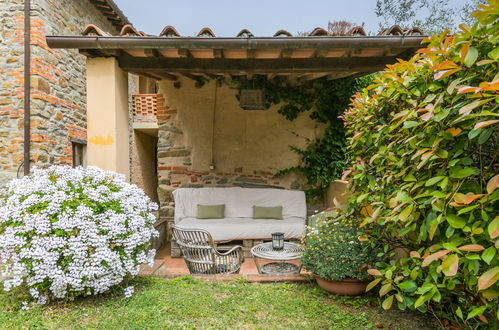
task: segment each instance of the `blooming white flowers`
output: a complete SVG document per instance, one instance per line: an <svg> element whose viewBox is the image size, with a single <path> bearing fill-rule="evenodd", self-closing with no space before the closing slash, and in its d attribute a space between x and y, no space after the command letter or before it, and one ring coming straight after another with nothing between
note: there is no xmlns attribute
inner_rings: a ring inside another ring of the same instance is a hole
<svg viewBox="0 0 499 330"><path fill-rule="evenodd" d="M130 287L125 288L124 292L124 296L125 298L129 298L133 295L134 291L134 287L132 286L128 286Z"/></svg>
<svg viewBox="0 0 499 330"><path fill-rule="evenodd" d="M141 263L153 262L155 250L147 250L152 238L159 236L154 227L155 218L152 212L158 208L137 186L127 183L123 175L93 167L73 168L66 166L53 166L47 169L35 169L31 175L12 181L0 191L0 264L10 276L4 283L4 290L8 291L17 287L26 287L31 298L31 305L45 304L50 298L63 298L71 296L100 294L138 274ZM133 293L133 287L128 287L125 292L128 297ZM29 308L28 302L23 302L23 308Z"/></svg>

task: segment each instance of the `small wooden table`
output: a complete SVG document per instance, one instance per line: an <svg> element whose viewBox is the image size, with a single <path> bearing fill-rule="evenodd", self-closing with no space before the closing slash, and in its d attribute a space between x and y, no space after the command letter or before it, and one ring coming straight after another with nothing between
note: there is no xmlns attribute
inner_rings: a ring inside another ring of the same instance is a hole
<svg viewBox="0 0 499 330"><path fill-rule="evenodd" d="M251 253L258 270L259 274L272 274L276 275L281 274L296 274L300 273L302 267L301 264L299 266L293 263L285 262L292 260L300 259L302 255L303 251L298 244L289 242L284 242L284 248L281 250L273 250L271 241L266 243L259 244L251 248ZM278 262L272 262L261 266L258 260L259 258L269 260L275 260Z"/></svg>

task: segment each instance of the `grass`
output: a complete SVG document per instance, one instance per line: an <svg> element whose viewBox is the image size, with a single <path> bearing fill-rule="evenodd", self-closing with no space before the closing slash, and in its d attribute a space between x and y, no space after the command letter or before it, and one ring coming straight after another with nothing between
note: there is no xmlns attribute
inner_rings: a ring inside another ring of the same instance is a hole
<svg viewBox="0 0 499 330"><path fill-rule="evenodd" d="M101 297L83 298L71 303L61 302L25 311L13 310L5 293L0 293L0 328L7 329L29 328L34 329L146 329L223 328L237 328L264 329L273 328L296 329L368 329L373 328L396 329L415 329L430 328L422 321L425 316L417 316L413 314L396 311L382 311L371 297L341 298L329 295L314 284L254 284L239 280L224 282L213 282L183 277L175 279L167 280L151 278L140 278L135 282L136 292L133 297L126 299L112 294Z"/></svg>

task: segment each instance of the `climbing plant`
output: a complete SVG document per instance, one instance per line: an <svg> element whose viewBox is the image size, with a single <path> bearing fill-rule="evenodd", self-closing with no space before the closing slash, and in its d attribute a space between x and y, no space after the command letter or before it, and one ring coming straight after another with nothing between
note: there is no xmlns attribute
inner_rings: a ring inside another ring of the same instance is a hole
<svg viewBox="0 0 499 330"><path fill-rule="evenodd" d="M499 130L499 0L492 0L474 15L479 22L470 27L461 24L459 32L450 37L447 32L426 39L426 47L419 50L413 58L390 66L376 79L374 84L356 96L345 115L348 130L352 137L349 141L348 151L353 161L345 175L353 184L353 195L348 212L355 212L363 229L369 235L362 237L376 246L382 245L384 253L379 253L380 261L368 271L376 278L368 285L369 290L379 285L379 295L383 300L383 307L387 309L396 304L400 309L415 309L434 314L459 325L442 322L442 327L498 328L499 307L499 191L498 156Z"/></svg>
<svg viewBox="0 0 499 330"><path fill-rule="evenodd" d="M300 155L301 160L298 165L281 170L276 176L280 176L293 172L303 173L307 180L307 193L309 197L323 197L323 191L331 181L340 178L346 163L346 136L343 122L340 116L349 104L351 96L372 82L372 76L367 76L356 78L346 78L334 80L329 80L325 77L312 80L291 80L280 76L270 79L260 75L256 75L249 79L243 76L234 81L238 89L263 89L267 107L277 104L282 104L277 112L290 121L296 120L300 113L308 112L311 119L327 125L323 136L315 140L308 140L308 145L304 150L290 145L290 149Z"/></svg>

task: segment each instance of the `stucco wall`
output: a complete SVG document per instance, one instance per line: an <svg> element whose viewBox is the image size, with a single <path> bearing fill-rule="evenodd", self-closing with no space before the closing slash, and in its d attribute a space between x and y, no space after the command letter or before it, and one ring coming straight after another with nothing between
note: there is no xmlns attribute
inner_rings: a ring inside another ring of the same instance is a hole
<svg viewBox="0 0 499 330"><path fill-rule="evenodd" d="M88 0L32 0L31 25L31 49L32 55L31 82L32 110L31 123L32 129L31 158L34 165L55 164L70 164L72 160L70 138L86 140L86 92L85 57L76 50L51 49L46 45L45 38L46 34L80 35L83 28L91 22L112 33L117 33L109 22ZM0 0L0 36L3 40L0 44L0 172L14 172L23 160L23 98L24 92L23 69L23 0Z"/></svg>
<svg viewBox="0 0 499 330"><path fill-rule="evenodd" d="M171 192L178 187L228 186L259 187L279 187L289 189L300 189L306 181L300 175L292 174L275 179L274 174L280 170L298 164L300 157L289 149L290 144L301 148L305 146L308 138L312 140L323 134L324 126L311 120L307 113L302 114L295 120L290 122L277 112L279 104L265 111L245 111L240 108L236 95L237 91L225 84L216 88L216 83L212 81L200 88L196 88L192 80L185 78L181 80L181 88L175 88L171 82L162 80L159 84L159 93L165 97L166 113L159 121L158 148L158 177L159 185L158 194L161 205L160 215L164 217L172 216L172 206ZM214 169L209 168L213 161Z"/></svg>

